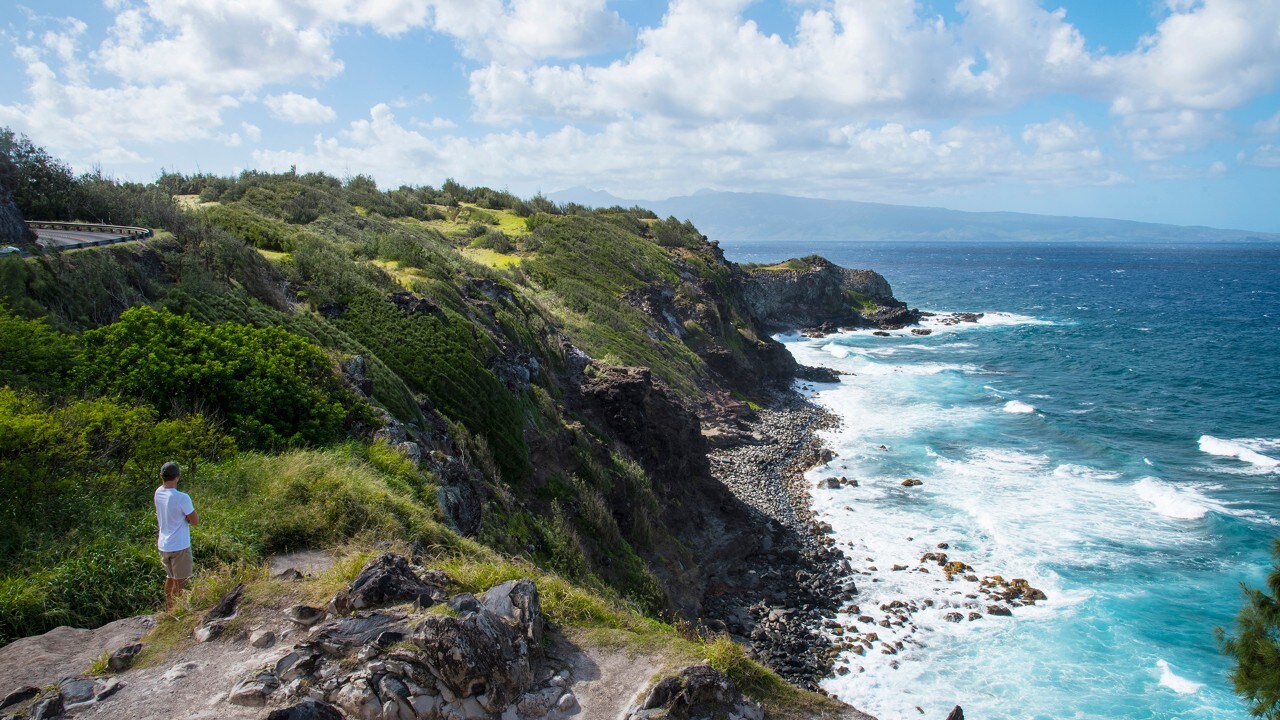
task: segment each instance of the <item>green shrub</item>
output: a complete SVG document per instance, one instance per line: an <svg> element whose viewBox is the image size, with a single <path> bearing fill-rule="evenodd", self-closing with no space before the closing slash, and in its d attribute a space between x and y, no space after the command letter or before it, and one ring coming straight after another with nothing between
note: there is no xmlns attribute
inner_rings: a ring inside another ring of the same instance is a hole
<svg viewBox="0 0 1280 720"><path fill-rule="evenodd" d="M29 388L45 392L55 392L62 389L70 372L75 351L75 343L71 338L50 328L44 320L28 320L14 316L0 299L0 387Z"/></svg>
<svg viewBox="0 0 1280 720"><path fill-rule="evenodd" d="M265 216L251 211L235 204L221 204L204 208L200 211L210 222L236 236L247 240L256 247L263 249L282 252L293 252L301 232L296 226L292 226L274 217Z"/></svg>
<svg viewBox="0 0 1280 720"><path fill-rule="evenodd" d="M140 307L125 312L117 323L84 333L84 348L78 360L77 377L84 386L94 391L138 398L164 413L204 411L226 420L229 429L244 447L264 448L285 445L321 445L341 437L346 423L368 418L368 409L339 381L332 361L316 346L278 327L258 328L231 322L213 326L162 310Z"/></svg>

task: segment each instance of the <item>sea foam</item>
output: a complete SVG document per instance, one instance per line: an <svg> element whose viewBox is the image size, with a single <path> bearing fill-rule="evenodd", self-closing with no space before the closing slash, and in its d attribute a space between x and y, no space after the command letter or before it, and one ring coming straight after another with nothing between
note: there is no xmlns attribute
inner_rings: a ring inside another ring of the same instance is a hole
<svg viewBox="0 0 1280 720"><path fill-rule="evenodd" d="M1004 404L1004 411L1009 413L1024 414L1034 413L1037 409L1032 405L1016 400L1010 400Z"/></svg>
<svg viewBox="0 0 1280 720"><path fill-rule="evenodd" d="M1171 670L1167 662L1162 659L1157 659L1157 668L1161 673L1159 681L1160 685L1180 694L1193 694L1199 691L1203 687L1203 683L1196 682L1177 675Z"/></svg>
<svg viewBox="0 0 1280 720"><path fill-rule="evenodd" d="M1193 490L1176 488L1154 477L1144 477L1135 483L1133 487L1137 495L1152 506L1156 512L1170 518L1191 520L1203 518L1211 508L1208 500Z"/></svg>
<svg viewBox="0 0 1280 720"><path fill-rule="evenodd" d="M1202 452L1223 457L1233 457L1261 468L1275 468L1280 467L1280 460L1264 455L1246 445L1250 443L1268 441L1256 441L1244 439L1225 440L1209 435L1202 435L1199 440L1199 447Z"/></svg>

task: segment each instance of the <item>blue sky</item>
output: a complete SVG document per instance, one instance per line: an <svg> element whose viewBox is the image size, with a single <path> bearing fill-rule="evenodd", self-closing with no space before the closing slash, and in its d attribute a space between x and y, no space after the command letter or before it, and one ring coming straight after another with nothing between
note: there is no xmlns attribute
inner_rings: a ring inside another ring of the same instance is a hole
<svg viewBox="0 0 1280 720"><path fill-rule="evenodd" d="M707 188L947 207L1109 217L1280 232L1280 2L1273 0L672 0L104 0L100 2L44 0L0 6L0 123L26 133L79 170L98 168L117 177L149 181L162 169L230 174L246 168L324 170L341 177L368 173L384 187L439 183L447 177L528 194L583 186L634 199L657 199Z"/></svg>

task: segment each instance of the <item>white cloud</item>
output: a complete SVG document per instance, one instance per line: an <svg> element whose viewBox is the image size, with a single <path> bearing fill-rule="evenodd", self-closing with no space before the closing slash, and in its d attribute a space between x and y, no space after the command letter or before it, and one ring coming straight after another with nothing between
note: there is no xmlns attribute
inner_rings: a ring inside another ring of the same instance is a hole
<svg viewBox="0 0 1280 720"><path fill-rule="evenodd" d="M1047 12L1028 0L967 0L961 4L967 20L957 27L919 17L913 0L860 1L840 0L801 13L792 41L765 32L741 15L749 0L674 0L659 26L640 32L637 52L606 66L546 65L523 67L495 62L472 73L472 94L482 117L503 121L518 120L525 113L559 118L599 120L646 112L701 121L737 117L891 117L903 119L938 117L1008 109L1029 95L1084 86L1091 66L1081 35L1057 12Z"/></svg>
<svg viewBox="0 0 1280 720"><path fill-rule="evenodd" d="M1242 162L1261 167L1270 168L1280 168L1280 145L1270 144L1264 144L1254 149L1252 153L1247 154L1241 153L1237 158Z"/></svg>
<svg viewBox="0 0 1280 720"><path fill-rule="evenodd" d="M319 137L306 151L259 151L254 160L265 167L369 173L388 186L403 183L437 183L446 176L470 183L492 183L496 177L517 192L595 183L632 197L657 197L709 187L775 191L784 182L788 192L817 196L857 196L895 201L916 200L947 188L1013 180L1035 185L1111 184L1124 178L1110 168L1096 148L1082 141L1047 153L1038 148L1026 153L1001 127L955 126L935 132L894 123L832 127L810 122L782 126L737 119L693 125L658 117L619 120L592 132L568 124L548 134L510 130L474 138L425 134L402 124L388 105L381 105L334 137Z"/></svg>
<svg viewBox="0 0 1280 720"><path fill-rule="evenodd" d="M295 124L311 124L328 122L336 119L336 112L330 107L322 103L317 99L301 95L293 92L280 95L268 96L262 102L276 118Z"/></svg>

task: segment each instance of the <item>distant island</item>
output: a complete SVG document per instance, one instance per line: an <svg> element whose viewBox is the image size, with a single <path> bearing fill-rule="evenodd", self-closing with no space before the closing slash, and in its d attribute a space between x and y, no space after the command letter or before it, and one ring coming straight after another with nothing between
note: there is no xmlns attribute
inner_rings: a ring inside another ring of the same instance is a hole
<svg viewBox="0 0 1280 720"><path fill-rule="evenodd" d="M637 201L617 197L605 191L574 187L547 196L557 203L574 203L598 208L642 206L664 216L687 218L710 236L724 240L818 240L1044 242L1122 242L1185 243L1210 242L1280 242L1279 234L1193 226L1183 226L1099 218L1054 216L1011 212L969 212L938 208L809 198L767 193L747 193L706 190L658 201Z"/></svg>

